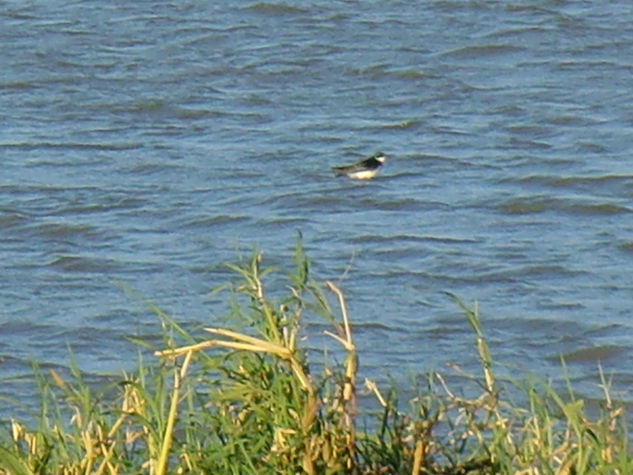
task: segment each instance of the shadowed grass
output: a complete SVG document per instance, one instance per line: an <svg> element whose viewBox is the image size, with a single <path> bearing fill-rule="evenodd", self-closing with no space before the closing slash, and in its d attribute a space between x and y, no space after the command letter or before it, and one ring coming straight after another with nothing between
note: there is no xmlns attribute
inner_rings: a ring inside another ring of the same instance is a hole
<svg viewBox="0 0 633 475"><path fill-rule="evenodd" d="M287 294L279 299L268 298L263 281L274 269L263 267L260 253L232 268L240 278L231 287L236 328L205 328L203 335L190 335L166 314L155 308L164 330L163 348L156 349L150 363L141 357L136 372L97 389L85 382L78 367L72 363L67 379L52 370L46 375L36 370L41 406L38 423L32 427L13 419L0 434L0 473L23 474L135 473L310 474L478 474L515 473L530 474L633 473L624 409L613 402L605 376L600 373L604 396L598 416L588 417L584 401L576 396L570 384L566 394L557 393L549 383L534 378L515 384L525 395L523 406L504 400L504 389L495 376L493 359L485 339L478 311L456 300L473 329L482 371L481 376L461 374L459 390L451 389L442 375L432 372L414 388L415 396L403 404L396 391L366 380L361 388L357 380L358 358L344 293L331 281L322 286L310 277L309 262L299 241L295 257L295 271L286 276ZM324 316L333 326L326 333L345 355L341 363L327 365L316 374L301 339L306 317ZM380 410L372 412L359 407L361 391L375 398ZM478 393L473 399L461 395Z"/></svg>

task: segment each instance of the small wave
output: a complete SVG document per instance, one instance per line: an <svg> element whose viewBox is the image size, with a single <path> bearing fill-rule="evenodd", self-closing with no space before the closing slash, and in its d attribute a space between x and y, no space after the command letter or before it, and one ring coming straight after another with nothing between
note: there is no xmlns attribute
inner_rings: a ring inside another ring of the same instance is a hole
<svg viewBox="0 0 633 475"><path fill-rule="evenodd" d="M579 215L611 215L632 212L630 208L620 205L612 203L583 203L553 198L541 197L535 198L521 198L513 199L501 205L501 211L507 214L529 214L540 213L550 211L556 211Z"/></svg>
<svg viewBox="0 0 633 475"><path fill-rule="evenodd" d="M540 213L552 209L547 200L543 199L514 199L501 205L501 211L507 214L517 214L524 215L522 214Z"/></svg>
<svg viewBox="0 0 633 475"><path fill-rule="evenodd" d="M77 205L67 206L59 210L54 214L58 215L67 214L76 214L99 213L116 210L135 210L141 208L147 204L146 200L134 197L128 198L106 198L104 201L96 203L89 203Z"/></svg>
<svg viewBox="0 0 633 475"><path fill-rule="evenodd" d="M0 144L1 147L6 148L27 151L45 149L59 149L82 150L113 151L120 151L141 148L142 144L138 142L118 143L93 143L71 142L18 142L16 143L4 143Z"/></svg>
<svg viewBox="0 0 633 475"><path fill-rule="evenodd" d="M511 53L515 53L524 49L516 46L504 44L490 44L486 45L480 45L468 46L455 49L442 53L443 56L453 57L463 59L476 59L484 57L501 55Z"/></svg>
<svg viewBox="0 0 633 475"><path fill-rule="evenodd" d="M580 153L599 154L603 154L608 152L608 148L601 144L593 142L584 141L580 141L575 145L575 150Z"/></svg>
<svg viewBox="0 0 633 475"><path fill-rule="evenodd" d="M591 186L600 185L609 185L633 182L633 175L620 175L606 174L608 175L586 176L577 176L571 175L567 176L551 175L530 175L519 177L504 178L499 181L504 182L513 182L529 184L536 184L549 185L559 187L573 187L577 185L587 185Z"/></svg>
<svg viewBox="0 0 633 475"><path fill-rule="evenodd" d="M306 13L307 10L294 6L283 3L260 2L249 5L243 9L246 10L268 15L282 15L302 13Z"/></svg>
<svg viewBox="0 0 633 475"><path fill-rule="evenodd" d="M508 148L530 150L539 149L544 150L553 148L549 142L541 140L535 140L522 138L512 137L507 143Z"/></svg>
<svg viewBox="0 0 633 475"><path fill-rule="evenodd" d="M550 136L552 132L551 128L544 125L530 124L520 124L516 125L510 125L505 128L514 135L519 136L542 137ZM531 140L529 139L523 138L523 140Z"/></svg>
<svg viewBox="0 0 633 475"><path fill-rule="evenodd" d="M406 234L405 234L383 236L377 235L363 235L352 238L351 242L360 244L365 243L380 243L403 242L425 242L456 243L475 243L479 241L471 238L466 238L447 236L421 235Z"/></svg>
<svg viewBox="0 0 633 475"><path fill-rule="evenodd" d="M576 176L554 177L549 181L552 185L564 187L579 185L588 185L592 186L598 184L610 185L618 183L633 181L633 175L602 175L598 176Z"/></svg>
<svg viewBox="0 0 633 475"><path fill-rule="evenodd" d="M518 277L524 276L537 277L557 276L568 275L574 275L583 274L585 271L574 270L564 266L558 265L551 265L544 264L540 265L531 265L516 269L510 272Z"/></svg>
<svg viewBox="0 0 633 475"><path fill-rule="evenodd" d="M28 222L27 216L21 213L10 211L5 212L5 210L1 210L0 216L0 228L4 229L8 229L15 226L18 226L27 222Z"/></svg>
<svg viewBox="0 0 633 475"><path fill-rule="evenodd" d="M546 30L539 26L525 25L527 26L514 27L506 28L499 30L494 31L483 35L483 38L492 38L496 39L509 38L517 39L519 37L523 37L527 35L542 35Z"/></svg>
<svg viewBox="0 0 633 475"><path fill-rule="evenodd" d="M629 352L630 348L614 345L600 345L600 346L585 348L568 352L561 355L551 356L550 359L555 360L559 360L560 356L568 363L576 363L601 361L620 356Z"/></svg>
<svg viewBox="0 0 633 475"><path fill-rule="evenodd" d="M331 193L325 194L313 194L309 196L297 196L293 194L289 194L271 197L266 199L264 202L274 204L276 208L282 209L293 208L300 208L308 207L308 208L316 206L322 209L327 209L331 210L338 209L338 205L346 205L346 200L339 195Z"/></svg>
<svg viewBox="0 0 633 475"><path fill-rule="evenodd" d="M580 127L591 126L597 124L598 122L587 117L576 114L565 114L558 116L554 117L549 120L548 123L559 126L573 126Z"/></svg>
<svg viewBox="0 0 633 475"><path fill-rule="evenodd" d="M227 114L226 113L216 110L208 108L188 108L182 107L178 108L176 112L178 117L182 119L197 120L208 118L213 118L222 116Z"/></svg>
<svg viewBox="0 0 633 475"><path fill-rule="evenodd" d="M582 274L582 271L578 271L559 265L533 265L531 266L518 267L507 270L484 272L473 272L469 275L465 275L445 276L455 282L464 283L507 283L524 282L530 279L561 278L561 276Z"/></svg>
<svg viewBox="0 0 633 475"><path fill-rule="evenodd" d="M557 265L535 265L512 268L507 270L473 270L466 273L450 273L443 270L438 272L413 271L405 269L391 269L386 272L371 273L368 277L384 280L391 278L403 279L403 277L417 285L424 283L432 283L435 287L439 283L447 284L451 289L458 285L466 284L497 283L518 283L533 279L558 278L565 276L583 274L584 272Z"/></svg>
<svg viewBox="0 0 633 475"><path fill-rule="evenodd" d="M82 272L90 272L97 273L118 270L120 270L120 263L115 260L111 259L78 256L72 255L64 255L56 258L48 263L49 266L67 271Z"/></svg>
<svg viewBox="0 0 633 475"><path fill-rule="evenodd" d="M181 164L173 162L160 161L143 161L136 163L131 163L125 166L124 169L126 173L136 176L141 175L146 175L170 173L182 170L186 170L185 166Z"/></svg>
<svg viewBox="0 0 633 475"><path fill-rule="evenodd" d="M553 301L542 301L539 305L540 308L546 309L557 310L561 310L580 309L585 308L585 304L584 306L583 303L576 301L564 301L557 300Z"/></svg>
<svg viewBox="0 0 633 475"><path fill-rule="evenodd" d="M171 108L166 101L158 98L154 99L150 98L135 101L124 105L113 105L111 108L111 112L118 113L141 113L145 114L149 113L166 112Z"/></svg>
<svg viewBox="0 0 633 475"><path fill-rule="evenodd" d="M185 227L202 228L217 226L228 225L240 222L248 221L250 218L245 215L231 215L222 214L218 215L202 216L197 216L187 220L184 224Z"/></svg>
<svg viewBox="0 0 633 475"><path fill-rule="evenodd" d="M357 333L364 331L383 330L389 331L393 330L393 326L378 322L373 321L371 322L360 322L354 323L354 331Z"/></svg>
<svg viewBox="0 0 633 475"><path fill-rule="evenodd" d="M435 78L440 77L422 70L416 69L402 69L400 70L393 71L394 76L398 78L411 80L415 80Z"/></svg>
<svg viewBox="0 0 633 475"><path fill-rule="evenodd" d="M48 222L46 223L42 223L32 226L33 231L46 238L55 239L55 240L64 238L81 236L85 239L93 239L97 237L99 233L95 227L87 225L61 222Z"/></svg>
<svg viewBox="0 0 633 475"><path fill-rule="evenodd" d="M345 72L352 76L362 76L376 79L385 77L390 75L388 63L380 63L376 64L371 64L363 67L359 67L355 65L351 64L346 68Z"/></svg>
<svg viewBox="0 0 633 475"><path fill-rule="evenodd" d="M406 119L398 122L382 123L376 124L372 123L366 126L359 127L359 129L363 130L374 130L378 131L383 130L414 130L418 128L422 125L422 121L418 119Z"/></svg>
<svg viewBox="0 0 633 475"><path fill-rule="evenodd" d="M529 316L522 316L522 318L498 318L489 321L488 325L498 330L508 333L513 333L518 335L535 334L544 334L572 336L572 338L584 331L584 327L582 323L574 320L562 320Z"/></svg>
<svg viewBox="0 0 633 475"><path fill-rule="evenodd" d="M56 326L49 324L36 321L30 321L12 318L0 323L0 332L5 335L16 335L21 333L32 334L36 331L40 331L45 334L50 334Z"/></svg>
<svg viewBox="0 0 633 475"><path fill-rule="evenodd" d="M626 252L633 252L633 241L629 241L618 245L618 248Z"/></svg>
<svg viewBox="0 0 633 475"><path fill-rule="evenodd" d="M14 90L21 91L31 89L35 89L37 86L33 82L23 81L14 81L8 82L0 83L0 90Z"/></svg>
<svg viewBox="0 0 633 475"><path fill-rule="evenodd" d="M370 208L374 209L390 211L405 211L409 210L413 211L418 210L424 205L420 201L410 198L404 198L388 200L379 200L372 198L366 198L360 201L361 204Z"/></svg>
<svg viewBox="0 0 633 475"><path fill-rule="evenodd" d="M309 220L305 218L298 217L292 216L286 217L277 216L269 218L264 218L257 220L257 225L266 226L283 226L296 225L298 229L302 225L309 222Z"/></svg>
<svg viewBox="0 0 633 475"><path fill-rule="evenodd" d="M611 215L615 214L628 213L632 211L630 208L610 203L598 203L596 204L572 204L566 207L566 211L567 211L573 214L588 215Z"/></svg>

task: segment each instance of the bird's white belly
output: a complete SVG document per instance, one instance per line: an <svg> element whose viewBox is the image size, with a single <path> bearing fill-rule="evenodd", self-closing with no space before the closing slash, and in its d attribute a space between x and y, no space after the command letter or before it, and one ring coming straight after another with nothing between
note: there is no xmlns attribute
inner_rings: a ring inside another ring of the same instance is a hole
<svg viewBox="0 0 633 475"><path fill-rule="evenodd" d="M370 179L376 176L378 169L374 170L362 170L349 173L349 177L362 180Z"/></svg>

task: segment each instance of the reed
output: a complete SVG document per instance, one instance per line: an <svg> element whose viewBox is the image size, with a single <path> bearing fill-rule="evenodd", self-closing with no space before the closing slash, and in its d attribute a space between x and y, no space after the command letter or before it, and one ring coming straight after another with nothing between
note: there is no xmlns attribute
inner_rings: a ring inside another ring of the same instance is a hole
<svg viewBox="0 0 633 475"><path fill-rule="evenodd" d="M468 306L454 297L472 327L482 371L479 376L462 373L458 389L450 388L444 376L434 371L415 383L415 397L402 404L395 388L382 388L368 379L360 386L357 380L358 357L344 293L332 281L321 286L310 274L310 266L299 239L295 256L295 270L286 275L288 293L275 300L266 294L265 279L274 269L263 267L261 252L232 267L239 279L230 286L238 325L233 328L206 328L201 335L190 335L157 308L164 333L163 347L155 349L149 364L139 349L139 369L97 389L87 383L77 365L72 363L67 378L52 370L45 374L36 367L41 406L35 425L11 419L0 432L0 473L15 474L223 473L392 474L631 474L633 467L624 407L612 400L606 378L599 372L605 395L597 415L589 417L586 403L570 388L562 395L550 383L532 377L516 383L500 382L477 308ZM306 318L325 317L333 326L326 333L345 355L340 363L328 363L317 375L301 342ZM507 383L524 394L524 405L504 398ZM380 410L371 412L360 407L361 395L375 397Z"/></svg>

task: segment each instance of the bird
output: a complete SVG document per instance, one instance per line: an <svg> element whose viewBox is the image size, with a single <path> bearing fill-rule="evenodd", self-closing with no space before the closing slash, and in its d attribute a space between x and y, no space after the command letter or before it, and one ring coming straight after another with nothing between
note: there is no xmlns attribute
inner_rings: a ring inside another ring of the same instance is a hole
<svg viewBox="0 0 633 475"><path fill-rule="evenodd" d="M340 176L345 175L353 179L366 180L374 178L377 174L384 163L386 162L387 158L385 154L381 152L378 152L352 165L338 166L332 168L336 176Z"/></svg>

